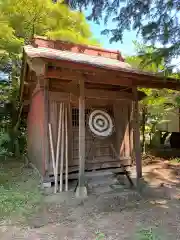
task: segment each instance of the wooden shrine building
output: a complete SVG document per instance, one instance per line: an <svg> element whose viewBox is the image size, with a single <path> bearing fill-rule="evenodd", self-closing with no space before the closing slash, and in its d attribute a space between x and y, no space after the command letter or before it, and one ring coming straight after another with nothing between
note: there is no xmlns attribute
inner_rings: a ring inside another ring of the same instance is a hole
<svg viewBox="0 0 180 240"><path fill-rule="evenodd" d="M35 165L43 176L44 180L54 176L56 185L60 176L60 191L62 191L62 179L65 178L66 184L65 189L69 190L67 185L69 174L77 172L79 176L79 182L77 191L81 196L81 190L84 189L84 177L86 171L106 169L116 169L121 167L121 162L125 165L130 165L133 158L136 162L137 178L141 178L142 174L139 123L138 100L141 100L145 95L141 92L137 91L137 87L156 88L166 88L179 90L180 84L175 80L171 78L167 79L150 73L142 72L132 68L129 64L125 63L119 51L111 51L91 46L73 44L66 42L48 40L41 38L34 38L32 44L24 47L22 72L21 81L21 99L24 103L24 108L27 112L28 142L28 153L30 161ZM100 115L105 115L98 117L98 110ZM119 160L117 157L115 153L119 156ZM90 115L94 111L94 115Z"/></svg>

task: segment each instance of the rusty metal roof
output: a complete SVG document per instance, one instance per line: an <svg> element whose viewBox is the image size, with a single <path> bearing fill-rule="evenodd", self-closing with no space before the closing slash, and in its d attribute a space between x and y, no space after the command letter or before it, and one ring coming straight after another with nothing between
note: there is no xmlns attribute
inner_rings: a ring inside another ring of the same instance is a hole
<svg viewBox="0 0 180 240"><path fill-rule="evenodd" d="M36 48L30 45L24 47L24 50L27 55L31 58L45 58L59 60L64 60L79 63L81 63L93 65L99 67L104 67L110 69L128 69L132 69L132 67L127 63L118 60L100 56L95 56L89 55L82 53L76 53L68 51L56 50L57 49L46 48L40 47Z"/></svg>

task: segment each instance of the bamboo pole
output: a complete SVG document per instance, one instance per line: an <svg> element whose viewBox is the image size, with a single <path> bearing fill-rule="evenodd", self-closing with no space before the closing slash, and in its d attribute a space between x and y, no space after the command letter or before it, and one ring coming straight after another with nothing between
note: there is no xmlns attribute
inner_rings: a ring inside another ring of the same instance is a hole
<svg viewBox="0 0 180 240"><path fill-rule="evenodd" d="M55 157L54 148L52 134L52 127L50 123L48 124L49 128L49 134L50 144L51 154L53 169L54 175L55 177L55 172L56 174L55 169Z"/></svg>
<svg viewBox="0 0 180 240"><path fill-rule="evenodd" d="M65 112L65 155L66 167L65 172L66 176L65 177L65 191L68 191L68 108L66 105Z"/></svg>
<svg viewBox="0 0 180 240"><path fill-rule="evenodd" d="M56 155L56 160L55 175L55 187L54 192L56 193L57 191L58 179L58 175L59 159L60 145L61 135L63 134L61 134L63 131L61 124L62 120L62 114L63 116L62 109L63 111L62 106L62 102L60 105L59 117L58 132L57 142Z"/></svg>
<svg viewBox="0 0 180 240"><path fill-rule="evenodd" d="M60 187L59 189L61 193L63 189L63 172L64 156L64 118L65 120L64 114L65 110L64 112L64 104L63 102L62 109L62 127L61 142L61 157L60 172Z"/></svg>

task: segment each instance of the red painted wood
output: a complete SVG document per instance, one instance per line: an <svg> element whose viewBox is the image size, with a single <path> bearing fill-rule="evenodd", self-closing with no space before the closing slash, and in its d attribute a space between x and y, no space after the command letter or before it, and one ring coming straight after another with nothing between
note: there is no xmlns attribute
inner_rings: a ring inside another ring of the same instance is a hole
<svg viewBox="0 0 180 240"><path fill-rule="evenodd" d="M74 44L69 42L65 42L56 40L56 41L39 38L35 38L32 44L36 47L40 47L51 48L59 50L72 51L70 52L80 53L84 53L93 56L101 56L113 59L117 59L121 61L125 61L124 60L120 52L118 51L113 50L109 50L93 46L84 45L78 44Z"/></svg>
<svg viewBox="0 0 180 240"><path fill-rule="evenodd" d="M30 108L28 115L28 120L27 124L28 130L28 154L30 159L35 165L43 176L45 174L44 149L44 130L45 116L44 101L44 97L43 90L40 90L34 94L31 101Z"/></svg>

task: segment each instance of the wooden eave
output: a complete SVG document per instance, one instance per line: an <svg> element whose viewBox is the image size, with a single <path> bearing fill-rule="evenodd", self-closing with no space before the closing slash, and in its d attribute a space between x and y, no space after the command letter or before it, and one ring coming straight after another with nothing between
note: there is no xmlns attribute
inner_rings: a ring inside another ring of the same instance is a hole
<svg viewBox="0 0 180 240"><path fill-rule="evenodd" d="M85 85L97 85L101 86L106 89L112 87L116 88L121 87L132 89L134 87L154 88L159 89L166 88L176 90L180 90L180 82L175 79L169 78L162 76L136 70L132 69L128 69L118 68L116 66L112 66L112 68L105 66L96 66L91 64L79 62L69 61L61 59L61 60L44 56L32 56L24 52L24 56L23 67L21 77L21 99L23 99L24 85L33 83L29 80L28 74L29 74L39 68L35 64L39 61L39 62L44 64L44 70L40 69L39 75L43 75L44 79L55 79L59 81L64 81L64 84L82 79L85 81ZM32 68L33 63L36 69Z"/></svg>
<svg viewBox="0 0 180 240"><path fill-rule="evenodd" d="M85 82L93 83L116 86L135 87L154 88L161 89L166 88L174 90L180 90L180 81L175 79L158 75L136 71L132 71L124 69L118 70L112 69L108 69L101 67L96 67L91 65L66 61L60 61L48 59L44 59L48 65L48 66L53 64L54 67L47 67L46 78L65 79L73 79L77 77L81 78L85 78Z"/></svg>

